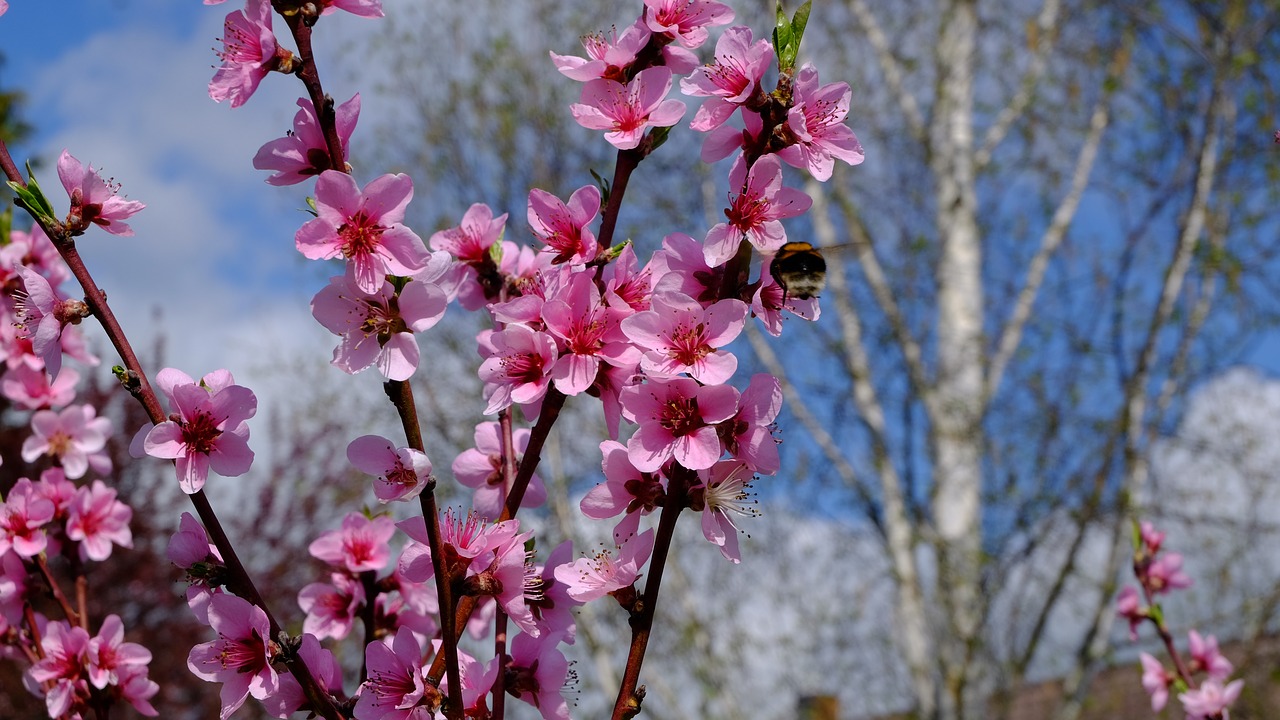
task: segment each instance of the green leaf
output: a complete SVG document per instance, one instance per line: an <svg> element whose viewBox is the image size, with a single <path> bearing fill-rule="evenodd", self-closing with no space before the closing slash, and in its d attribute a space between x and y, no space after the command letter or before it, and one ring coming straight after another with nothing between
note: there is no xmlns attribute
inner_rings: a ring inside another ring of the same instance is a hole
<svg viewBox="0 0 1280 720"><path fill-rule="evenodd" d="M807 26L812 4L812 0L808 0L799 7L793 17L791 25L792 26L793 44L797 53ZM793 55L792 59L794 63L795 56Z"/></svg>
<svg viewBox="0 0 1280 720"><path fill-rule="evenodd" d="M783 60L792 42L792 25L785 13L781 0L778 0L776 11L776 23L773 34L773 42L778 59L780 71L790 67Z"/></svg>
<svg viewBox="0 0 1280 720"><path fill-rule="evenodd" d="M0 215L0 247L10 244L11 240L12 218L13 214L12 210L12 206L6 206L4 210Z"/></svg>
<svg viewBox="0 0 1280 720"><path fill-rule="evenodd" d="M55 212L51 205L43 193L35 177L29 161L27 161L26 167L28 178L28 188L38 203L41 213L51 219L55 219Z"/></svg>
<svg viewBox="0 0 1280 720"><path fill-rule="evenodd" d="M663 145L667 140L671 131L671 127L654 127L649 131L647 145L647 154L651 153Z"/></svg>

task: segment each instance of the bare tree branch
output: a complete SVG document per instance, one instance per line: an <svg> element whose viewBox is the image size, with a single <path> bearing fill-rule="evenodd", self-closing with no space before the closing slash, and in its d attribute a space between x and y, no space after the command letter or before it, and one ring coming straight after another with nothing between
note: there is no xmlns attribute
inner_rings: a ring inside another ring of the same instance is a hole
<svg viewBox="0 0 1280 720"><path fill-rule="evenodd" d="M907 128L913 139L919 142L927 142L923 115L916 100L904 87L904 75L902 66L892 51L889 41L879 23L864 0L850 0L849 5L876 55L884 75L886 84L892 94L896 99L907 122Z"/></svg>
<svg viewBox="0 0 1280 720"><path fill-rule="evenodd" d="M1040 246L1029 265L1026 280L1017 295L1014 308L1000 335L995 354L987 370L983 402L984 406L998 390L1008 364L1021 342L1021 338L1053 255L1060 246L1075 215L1092 171L1101 141L1110 119L1110 101L1127 64L1134 37L1129 33L1114 55L1103 83L1102 92L1091 114L1090 129L1079 151L1069 190L1057 207L1041 239Z"/></svg>
<svg viewBox="0 0 1280 720"><path fill-rule="evenodd" d="M999 113L985 135L982 144L975 154L974 159L975 168L980 170L989 163L994 152L1013 125L1024 113L1034 96L1038 84L1046 69L1048 56L1052 49L1057 36L1056 28L1061 8L1060 0L1045 0L1035 24L1036 33L1034 50L1017 91L1010 101Z"/></svg>
<svg viewBox="0 0 1280 720"><path fill-rule="evenodd" d="M930 625L914 555L915 533L908 514L900 480L890 452L883 408L873 384L869 360L863 342L861 321L851 302L851 295L842 263L834 262L828 268L830 295L841 326L846 367L853 382L855 400L861 420L871 435L874 458L880 478L884 520L884 532L899 599L898 621L902 639L902 651L911 675L919 713L926 717L933 713L932 645L929 633ZM814 230L820 245L834 244L835 232L822 192L816 192L814 196L813 216Z"/></svg>

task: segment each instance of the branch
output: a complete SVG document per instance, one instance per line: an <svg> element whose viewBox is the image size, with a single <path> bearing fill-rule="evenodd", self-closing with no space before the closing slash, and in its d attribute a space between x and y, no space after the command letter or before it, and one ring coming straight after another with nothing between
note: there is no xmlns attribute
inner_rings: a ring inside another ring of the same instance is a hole
<svg viewBox="0 0 1280 720"><path fill-rule="evenodd" d="M897 101L906 120L908 132L915 141L923 143L928 142L923 115L915 98L904 87L902 66L892 52L889 41L865 0L850 0L850 6L876 55L885 78L886 86Z"/></svg>
<svg viewBox="0 0 1280 720"><path fill-rule="evenodd" d="M880 477L884 508L884 533L898 592L898 618L902 639L902 650L912 676L913 689L923 716L928 716L933 709L929 705L934 686L930 664L933 653L930 641L928 620L914 556L914 528L909 518L900 480L889 451L883 408L877 396L863 339L861 322L852 302L842 262L832 262L828 268L828 280L834 305L844 337L845 363L854 385L854 398L862 421L872 439L873 455ZM834 242L835 230L825 204L825 194L812 192L814 230L820 245L830 245Z"/></svg>
<svg viewBox="0 0 1280 720"><path fill-rule="evenodd" d="M1046 0L1036 20L1035 46L1027 68L1016 93L999 113L985 135L981 146L975 154L974 159L975 168L980 170L990 162L992 155L1017 120L1021 118L1034 96L1036 88L1047 66L1047 59L1057 37L1057 23L1061 7L1060 0Z"/></svg>
<svg viewBox="0 0 1280 720"><path fill-rule="evenodd" d="M878 305L888 320L895 340L904 359L911 387L933 418L935 394L932 390L932 382L925 368L919 343L915 338L898 303L865 224L848 196L842 193L834 195L850 234L850 241ZM836 233L827 213L825 192L821 184L811 178L806 184L806 191L812 196L815 229L820 239L820 245L829 246L835 244ZM837 304L848 293L846 289L838 293Z"/></svg>
<svg viewBox="0 0 1280 720"><path fill-rule="evenodd" d="M1014 308L1000 335L995 354L987 372L983 400L984 407L998 390L1007 365L1020 344L1022 335L1051 260L1060 246L1075 215L1093 167L1103 134L1109 123L1110 100L1119 83L1120 74L1124 71L1134 35L1129 34L1115 52L1103 83L1103 92L1093 109L1088 133L1078 155L1069 191L1062 199L1041 239L1040 246L1029 265L1027 277L1017 296Z"/></svg>

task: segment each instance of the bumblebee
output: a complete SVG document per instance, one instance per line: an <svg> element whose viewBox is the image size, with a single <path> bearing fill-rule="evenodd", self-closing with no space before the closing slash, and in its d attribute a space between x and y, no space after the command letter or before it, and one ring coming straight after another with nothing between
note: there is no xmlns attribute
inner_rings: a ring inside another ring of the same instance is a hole
<svg viewBox="0 0 1280 720"><path fill-rule="evenodd" d="M825 285L826 263L821 253L808 242L788 242L781 247L774 257L770 266L770 275L784 291L784 304L788 296L802 299L809 299L821 292Z"/></svg>

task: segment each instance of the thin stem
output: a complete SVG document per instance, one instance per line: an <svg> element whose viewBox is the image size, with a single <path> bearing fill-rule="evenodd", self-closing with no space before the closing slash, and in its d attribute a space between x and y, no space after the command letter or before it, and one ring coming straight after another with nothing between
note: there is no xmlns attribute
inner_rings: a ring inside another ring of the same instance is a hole
<svg viewBox="0 0 1280 720"><path fill-rule="evenodd" d="M33 558L42 576L45 580L54 598L61 608L68 622L72 625L80 625L82 621L80 614L76 612L71 603L55 579L42 552Z"/></svg>
<svg viewBox="0 0 1280 720"><path fill-rule="evenodd" d="M452 622L454 607L453 580L444 564L444 552L439 521L439 511L434 492L435 484L432 480L419 496L436 581L437 597L440 609L442 646L433 663L433 669L443 659L449 683L449 700L446 713L450 718L461 718L464 707L461 692L460 667L457 654L457 628L461 626ZM398 412L409 447L426 452L417 414L412 385L406 380L385 382L384 389ZM440 674L430 680L439 687Z"/></svg>
<svg viewBox="0 0 1280 720"><path fill-rule="evenodd" d="M603 215L598 238L598 244L603 250L611 246L624 194L627 188L630 176L644 156L639 150L619 150L616 163L614 177L609 189L609 195Z"/></svg>
<svg viewBox="0 0 1280 720"><path fill-rule="evenodd" d="M492 720L504 720L505 706L505 673L510 657L506 652L508 619L507 615L499 606L495 619L495 657L498 662L498 668L492 691L493 697Z"/></svg>
<svg viewBox="0 0 1280 720"><path fill-rule="evenodd" d="M695 477L693 472L679 468L679 472L671 473L666 503L661 514L643 597L638 607L633 610L630 620L632 638L626 666L611 720L625 720L639 714L643 691L637 692L638 679L652 628L662 578L676 523L686 504L689 487Z"/></svg>

